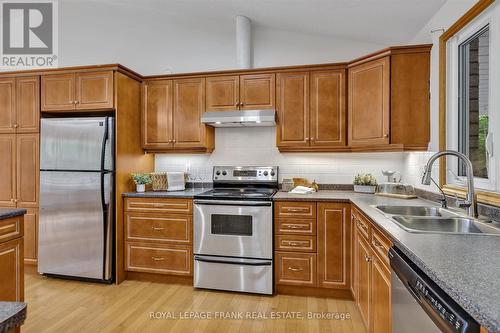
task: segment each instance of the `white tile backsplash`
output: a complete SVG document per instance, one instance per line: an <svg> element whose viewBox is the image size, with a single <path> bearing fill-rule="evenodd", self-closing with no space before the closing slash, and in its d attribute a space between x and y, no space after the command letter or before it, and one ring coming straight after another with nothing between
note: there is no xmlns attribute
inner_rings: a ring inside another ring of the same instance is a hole
<svg viewBox="0 0 500 333"><path fill-rule="evenodd" d="M214 165L277 165L280 169L280 183L283 178L302 177L325 184L350 184L357 173L364 173L368 172L374 174L381 183L384 179L380 170L387 169L402 171L406 166L404 153L280 153L276 146L276 129L272 127L258 127L254 128L216 128L215 143L216 148L212 154L157 154L155 160L155 168L156 172L167 171L186 171L189 165L198 173L206 174L207 181L211 179L211 170Z"/></svg>
<svg viewBox="0 0 500 333"><path fill-rule="evenodd" d="M425 167L430 157L436 153L428 150L428 152L413 152L405 153L404 160L404 166L403 171L406 176L407 182L417 188L429 191L435 192L439 192L438 188L434 184L428 185L421 185L421 178ZM434 164L432 170L432 178L439 184L439 159Z"/></svg>

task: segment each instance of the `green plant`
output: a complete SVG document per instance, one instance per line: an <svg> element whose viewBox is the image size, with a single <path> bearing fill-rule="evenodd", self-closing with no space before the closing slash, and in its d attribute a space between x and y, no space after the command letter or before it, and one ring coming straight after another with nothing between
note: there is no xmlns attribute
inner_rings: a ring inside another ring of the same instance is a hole
<svg viewBox="0 0 500 333"><path fill-rule="evenodd" d="M151 177L149 173L132 173L131 175L132 179L136 185L143 185L150 184L152 181Z"/></svg>
<svg viewBox="0 0 500 333"><path fill-rule="evenodd" d="M353 184L356 185L375 186L377 185L377 182L375 177L371 174L357 174L354 179Z"/></svg>

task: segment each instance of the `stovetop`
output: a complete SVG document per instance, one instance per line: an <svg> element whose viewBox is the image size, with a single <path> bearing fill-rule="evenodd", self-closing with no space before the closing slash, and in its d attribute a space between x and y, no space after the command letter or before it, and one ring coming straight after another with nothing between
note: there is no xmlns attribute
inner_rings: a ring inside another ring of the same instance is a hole
<svg viewBox="0 0 500 333"><path fill-rule="evenodd" d="M273 196L278 190L274 188L257 188L245 187L235 188L215 188L211 190L204 192L194 196L195 199L210 199L233 200L262 200L267 201L271 200Z"/></svg>

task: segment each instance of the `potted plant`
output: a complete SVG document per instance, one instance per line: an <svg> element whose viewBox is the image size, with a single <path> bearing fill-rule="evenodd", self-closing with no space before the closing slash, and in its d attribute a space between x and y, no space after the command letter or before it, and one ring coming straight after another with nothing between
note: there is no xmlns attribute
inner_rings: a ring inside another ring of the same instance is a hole
<svg viewBox="0 0 500 333"><path fill-rule="evenodd" d="M146 173L132 173L131 175L132 179L136 185L136 192L145 192L145 185L150 184L152 181L150 174Z"/></svg>
<svg viewBox="0 0 500 333"><path fill-rule="evenodd" d="M354 190L355 192L366 193L375 193L377 184L376 178L371 174L357 174L355 177L353 182L354 186Z"/></svg>

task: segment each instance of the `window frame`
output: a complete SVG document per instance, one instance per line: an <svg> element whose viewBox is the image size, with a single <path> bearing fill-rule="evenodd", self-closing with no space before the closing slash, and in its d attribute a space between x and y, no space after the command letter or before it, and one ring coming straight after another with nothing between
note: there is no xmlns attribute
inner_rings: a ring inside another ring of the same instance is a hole
<svg viewBox="0 0 500 333"><path fill-rule="evenodd" d="M500 7L495 3L482 12L467 24L446 40L446 96L446 148L459 151L460 145L460 139L459 135L461 114L459 114L461 99L460 82L461 78L459 71L461 67L460 60L461 45L483 31L487 26L489 30L489 73L488 102L489 132L492 137L500 138L500 117L497 107L499 101L494 92L495 88L500 89L500 62L496 59L500 58L500 43L497 38L500 34ZM498 151L490 155L488 161L488 178L475 177L475 188L498 192L500 188L500 175L498 169L499 161ZM456 187L463 187L466 183L466 177L459 176L459 168L456 159L448 157L441 174L441 182Z"/></svg>

